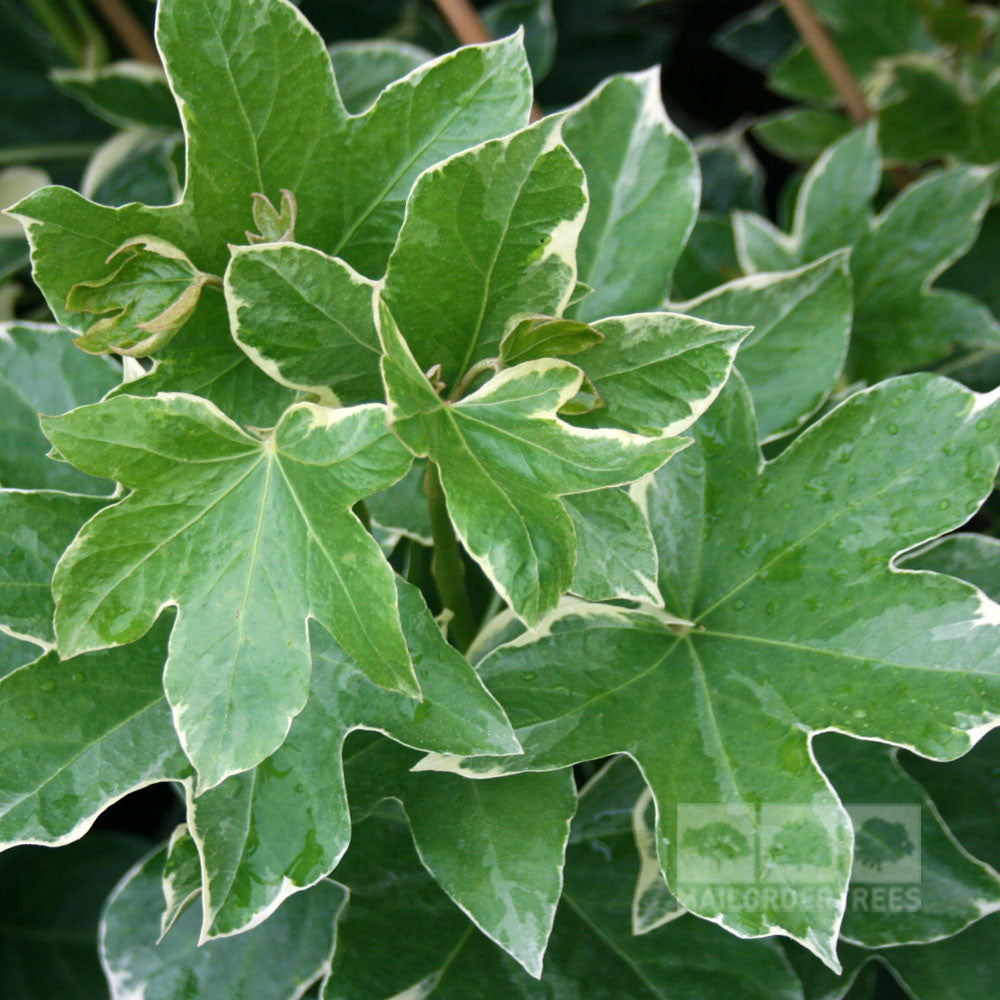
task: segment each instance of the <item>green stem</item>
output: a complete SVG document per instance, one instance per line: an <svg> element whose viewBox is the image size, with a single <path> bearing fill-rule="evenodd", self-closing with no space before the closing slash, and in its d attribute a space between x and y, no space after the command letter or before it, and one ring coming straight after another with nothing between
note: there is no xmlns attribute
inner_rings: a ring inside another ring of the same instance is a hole
<svg viewBox="0 0 1000 1000"><path fill-rule="evenodd" d="M457 384L449 397L449 401L453 402L462 398L480 376L487 372L496 373L499 369L500 363L498 358L488 358L480 361L471 366Z"/></svg>
<svg viewBox="0 0 1000 1000"><path fill-rule="evenodd" d="M461 650L465 650L476 636L477 628L466 589L464 564L461 550L446 508L445 498L437 467L433 462L429 462L424 482L424 487L428 503L434 546L431 569L442 604L453 613L449 631L455 645Z"/></svg>

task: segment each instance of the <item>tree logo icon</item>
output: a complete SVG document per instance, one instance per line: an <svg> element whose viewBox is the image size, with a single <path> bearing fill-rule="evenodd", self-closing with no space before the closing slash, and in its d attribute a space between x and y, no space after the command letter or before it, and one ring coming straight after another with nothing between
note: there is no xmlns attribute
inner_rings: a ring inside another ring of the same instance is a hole
<svg viewBox="0 0 1000 1000"><path fill-rule="evenodd" d="M690 804L678 807L678 876L680 881L706 884L725 885L755 881L755 829L751 816L743 810L734 810L725 805Z"/></svg>
<svg viewBox="0 0 1000 1000"><path fill-rule="evenodd" d="M920 881L920 805L877 804L848 805L855 833L854 866L851 879L855 883L912 883Z"/></svg>

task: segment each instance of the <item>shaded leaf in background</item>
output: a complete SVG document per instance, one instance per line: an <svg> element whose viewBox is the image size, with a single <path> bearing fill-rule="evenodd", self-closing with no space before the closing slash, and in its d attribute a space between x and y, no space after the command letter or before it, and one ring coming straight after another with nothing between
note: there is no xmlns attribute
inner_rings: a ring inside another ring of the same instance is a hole
<svg viewBox="0 0 1000 1000"><path fill-rule="evenodd" d="M810 170L797 197L792 232L787 235L761 217L738 212L734 217L737 249L742 266L749 272L795 267L844 246L853 246L850 263L854 292L854 314L848 370L849 377L872 381L941 360L955 344L1000 345L1000 325L983 304L961 292L932 288L935 279L973 244L991 197L993 177L987 169L960 166L926 175L907 187L875 218L868 202L881 174L873 129L869 127L846 136L827 151Z"/></svg>
<svg viewBox="0 0 1000 1000"><path fill-rule="evenodd" d="M266 924L235 938L198 945L198 916L196 907L183 912L158 945L165 850L154 854L122 880L109 899L100 922L100 949L112 1000L127 1000L138 992L147 1000L178 1000L184 994L228 1000L294 1000L327 971L334 942L338 917L346 901L342 887L326 881L292 900Z"/></svg>
<svg viewBox="0 0 1000 1000"><path fill-rule="evenodd" d="M0 897L3 901L3 916L0 920L0 994L7 1000L49 1000L54 996L72 997L76 1000L107 1000L108 994L97 951L99 917L106 898L121 876L148 848L148 843L140 838L97 830L78 843L56 852L40 847L21 847L0 856Z"/></svg>
<svg viewBox="0 0 1000 1000"><path fill-rule="evenodd" d="M3 427L3 442L0 446L0 482L4 487L22 489L59 489L92 494L110 494L114 485L106 480L96 480L63 462L55 462L46 457L50 447L39 427L38 413L56 414L96 401L117 385L121 377L119 368L106 359L85 356L73 346L71 334L57 325L18 322L0 327L0 421Z"/></svg>

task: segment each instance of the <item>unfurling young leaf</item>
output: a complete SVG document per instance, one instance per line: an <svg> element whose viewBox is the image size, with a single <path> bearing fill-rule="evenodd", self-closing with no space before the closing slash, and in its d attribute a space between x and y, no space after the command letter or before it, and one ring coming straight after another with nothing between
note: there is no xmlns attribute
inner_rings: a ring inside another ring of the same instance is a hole
<svg viewBox="0 0 1000 1000"><path fill-rule="evenodd" d="M105 263L115 269L103 278L74 285L67 296L66 309L73 313L86 313L98 317L75 342L78 347L92 354L115 353L136 357L146 357L166 345L194 312L205 284L221 284L217 277L199 271L185 254L175 246L154 237L140 236L127 241L113 251Z"/></svg>
<svg viewBox="0 0 1000 1000"><path fill-rule="evenodd" d="M205 400L179 394L146 399L123 396L44 421L44 429L62 456L94 474L111 475L132 492L87 523L58 565L53 585L58 609L55 627L60 652L67 656L133 641L147 631L165 604L180 608L165 673L166 689L184 747L198 770L200 787L212 787L230 774L256 765L279 746L308 695L310 665L306 620L312 617L326 625L376 683L415 694L418 689L399 621L393 574L377 545L350 510L356 502L400 479L410 465L410 456L388 431L382 405L332 410L304 403L292 407L265 440L250 437Z"/></svg>
<svg viewBox="0 0 1000 1000"><path fill-rule="evenodd" d="M603 341L604 336L593 327L580 321L544 316L530 316L518 319L504 333L499 346L499 361L505 366L552 357L566 357L582 353Z"/></svg>

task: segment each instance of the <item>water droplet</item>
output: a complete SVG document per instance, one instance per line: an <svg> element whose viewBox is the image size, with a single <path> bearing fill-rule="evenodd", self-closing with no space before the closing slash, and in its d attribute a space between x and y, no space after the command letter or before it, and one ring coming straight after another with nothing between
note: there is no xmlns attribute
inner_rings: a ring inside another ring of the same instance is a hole
<svg viewBox="0 0 1000 1000"><path fill-rule="evenodd" d="M899 426L893 423L890 423L887 428L889 434L895 436L899 431Z"/></svg>
<svg viewBox="0 0 1000 1000"><path fill-rule="evenodd" d="M854 717L860 720L866 718L867 714L867 711L863 709L856 709L853 713Z"/></svg>
<svg viewBox="0 0 1000 1000"><path fill-rule="evenodd" d="M903 401L901 397L895 397L892 401L891 405L896 408L900 407Z"/></svg>
<svg viewBox="0 0 1000 1000"><path fill-rule="evenodd" d="M29 721L34 721L37 719L38 715L37 711L33 709L28 709L25 713L25 718Z"/></svg>
<svg viewBox="0 0 1000 1000"><path fill-rule="evenodd" d="M538 677L538 673L535 671L522 671L520 676L523 681L528 682L534 681Z"/></svg>
<svg viewBox="0 0 1000 1000"><path fill-rule="evenodd" d="M978 420L976 424L977 429L982 430L987 430L991 425L991 420L985 417Z"/></svg>
<svg viewBox="0 0 1000 1000"><path fill-rule="evenodd" d="M781 502L781 508L786 511L792 509L792 503L787 500Z"/></svg>
<svg viewBox="0 0 1000 1000"><path fill-rule="evenodd" d="M51 693L55 691L56 685L54 681L50 680L42 681L39 688L46 693Z"/></svg>
<svg viewBox="0 0 1000 1000"><path fill-rule="evenodd" d="M72 680L77 683L82 683L85 679L85 674L81 671L75 671L72 676Z"/></svg>
<svg viewBox="0 0 1000 1000"><path fill-rule="evenodd" d="M777 602L773 601L767 604L765 608L766 615L772 616L776 614L778 610L778 606Z"/></svg>
<svg viewBox="0 0 1000 1000"><path fill-rule="evenodd" d="M950 500L946 499L942 499L938 505L939 509L943 511L948 509L951 504Z"/></svg>
<svg viewBox="0 0 1000 1000"><path fill-rule="evenodd" d="M733 606L734 610L738 611L744 609L745 603L742 599L738 599L733 601Z"/></svg>

